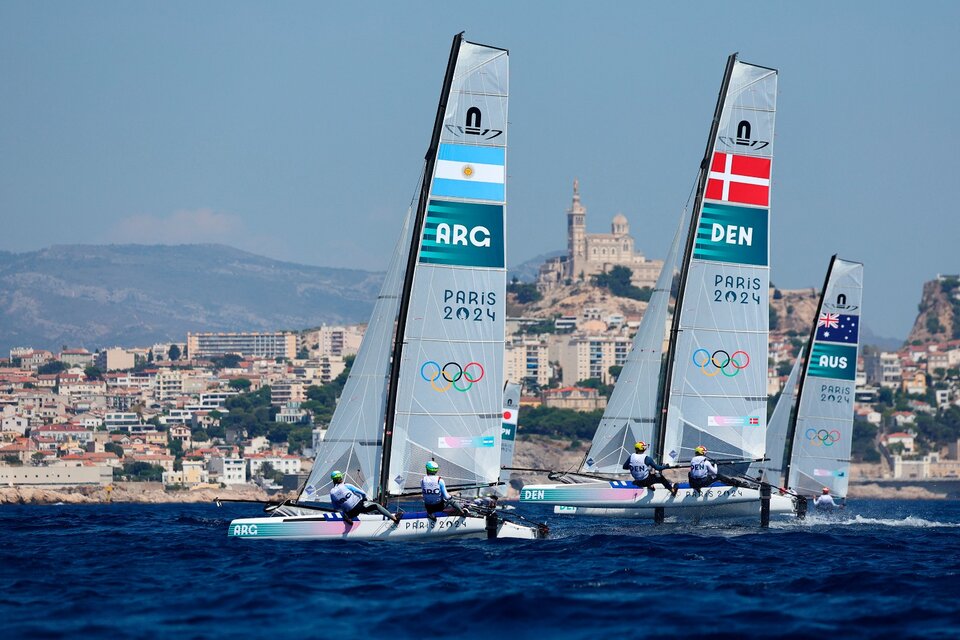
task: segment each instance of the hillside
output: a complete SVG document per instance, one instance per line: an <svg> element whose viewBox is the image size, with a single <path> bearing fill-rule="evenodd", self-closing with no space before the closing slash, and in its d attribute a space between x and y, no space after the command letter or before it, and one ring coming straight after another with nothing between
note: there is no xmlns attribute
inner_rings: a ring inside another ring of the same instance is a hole
<svg viewBox="0 0 960 640"><path fill-rule="evenodd" d="M924 283L921 301L918 308L919 313L907 339L908 343L940 342L952 339L960 339L960 281L954 277L945 277Z"/></svg>
<svg viewBox="0 0 960 640"><path fill-rule="evenodd" d="M0 354L14 346L58 349L63 345L90 347L147 345L159 341L184 340L188 331L234 331L296 329L327 323L366 321L383 275L364 271L316 267L273 260L221 245L63 245L26 253L0 252Z"/></svg>
<svg viewBox="0 0 960 640"><path fill-rule="evenodd" d="M770 293L771 307L777 318L775 322L771 322L771 330L777 330L783 332L793 331L802 336L808 336L819 302L819 291L812 289L787 290L773 289Z"/></svg>

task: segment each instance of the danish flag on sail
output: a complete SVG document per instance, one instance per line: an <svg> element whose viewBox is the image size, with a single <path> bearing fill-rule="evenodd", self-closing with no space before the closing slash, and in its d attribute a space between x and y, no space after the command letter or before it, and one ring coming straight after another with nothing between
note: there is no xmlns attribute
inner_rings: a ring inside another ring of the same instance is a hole
<svg viewBox="0 0 960 640"><path fill-rule="evenodd" d="M771 167L771 159L715 152L709 173L705 195L708 199L754 205L769 206L769 191Z"/></svg>

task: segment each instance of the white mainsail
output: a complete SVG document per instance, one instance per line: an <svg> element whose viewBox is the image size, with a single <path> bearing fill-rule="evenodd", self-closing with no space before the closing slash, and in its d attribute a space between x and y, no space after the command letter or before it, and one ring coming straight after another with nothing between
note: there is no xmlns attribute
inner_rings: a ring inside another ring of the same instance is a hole
<svg viewBox="0 0 960 640"><path fill-rule="evenodd" d="M506 269L505 264L505 195L508 85L508 51L461 41L445 104L433 172L430 181L409 300L397 386L392 429L386 490L393 495L418 490L425 461L437 460L448 487L484 485L497 482L500 471Z"/></svg>
<svg viewBox="0 0 960 640"><path fill-rule="evenodd" d="M800 388L787 475L787 487L802 495L819 494L822 488L829 488L836 498L846 497L849 479L848 473L852 443L853 417L863 280L863 264L840 259L833 256L811 336L811 346Z"/></svg>
<svg viewBox="0 0 960 640"><path fill-rule="evenodd" d="M766 416L766 378L768 347L769 227L770 186L777 86L777 71L742 62L731 56L701 176L700 197L691 227L678 303L679 318L675 318L675 343L672 348L665 421L661 428L664 435L657 451L667 463L691 459L694 447L703 444L716 459L750 459L764 456Z"/></svg>
<svg viewBox="0 0 960 640"><path fill-rule="evenodd" d="M791 427L795 409L800 377L800 373L804 359L804 349L801 348L794 363L776 406L769 420L766 435L766 460L759 466L763 473L762 480L776 487L783 487L784 473L787 454L787 437Z"/></svg>
<svg viewBox="0 0 960 640"><path fill-rule="evenodd" d="M329 474L336 469L345 472L346 481L362 489L371 496L376 494L382 452L384 423L391 354L405 267L411 244L413 209L407 211L399 240L393 254L361 344L343 389L324 439L317 451L313 468L302 493L302 499L306 501L327 501L330 483Z"/></svg>

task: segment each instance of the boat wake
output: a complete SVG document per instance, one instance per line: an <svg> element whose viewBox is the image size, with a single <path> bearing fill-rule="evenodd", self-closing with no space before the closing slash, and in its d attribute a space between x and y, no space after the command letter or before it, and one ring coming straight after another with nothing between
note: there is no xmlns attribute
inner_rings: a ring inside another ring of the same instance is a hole
<svg viewBox="0 0 960 640"><path fill-rule="evenodd" d="M776 523L781 528L824 526L875 526L921 528L960 528L960 523L943 522L925 519L913 516L907 516L903 518L874 518L857 515L850 517L842 515L829 515L813 514L802 520Z"/></svg>

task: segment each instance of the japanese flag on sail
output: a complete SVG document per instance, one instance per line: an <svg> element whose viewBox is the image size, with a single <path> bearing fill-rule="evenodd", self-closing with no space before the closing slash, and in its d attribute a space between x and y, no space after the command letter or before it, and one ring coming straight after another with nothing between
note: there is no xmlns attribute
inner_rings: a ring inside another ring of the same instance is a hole
<svg viewBox="0 0 960 640"><path fill-rule="evenodd" d="M769 206L769 191L771 168L771 158L766 158L737 155L715 151L709 173L705 195L708 199L754 205Z"/></svg>

